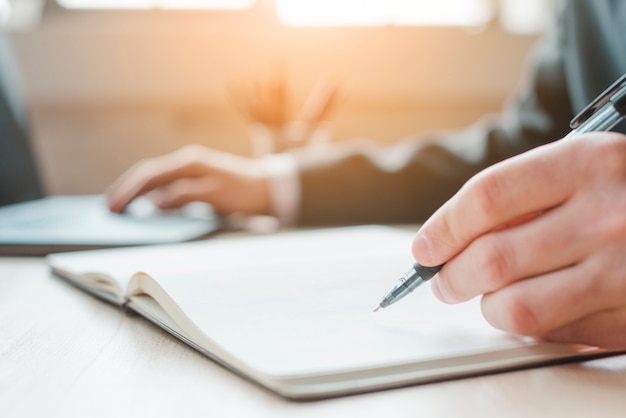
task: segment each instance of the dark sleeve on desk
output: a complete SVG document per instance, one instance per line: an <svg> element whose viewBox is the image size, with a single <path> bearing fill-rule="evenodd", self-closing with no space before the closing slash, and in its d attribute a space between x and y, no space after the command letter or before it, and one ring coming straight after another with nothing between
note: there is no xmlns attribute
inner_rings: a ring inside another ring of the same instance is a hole
<svg viewBox="0 0 626 418"><path fill-rule="evenodd" d="M299 162L302 195L298 223L304 225L320 225L374 223L402 223L423 221L448 199L474 174L492 164L537 146L563 137L567 132L572 113L563 68L563 33L560 21L544 37L535 50L530 73L526 84L504 110L497 120L481 122L463 131L447 134L435 135L430 139L419 138L409 139L391 147L365 147L361 145L341 145L329 155L315 155L308 151L296 155Z"/></svg>

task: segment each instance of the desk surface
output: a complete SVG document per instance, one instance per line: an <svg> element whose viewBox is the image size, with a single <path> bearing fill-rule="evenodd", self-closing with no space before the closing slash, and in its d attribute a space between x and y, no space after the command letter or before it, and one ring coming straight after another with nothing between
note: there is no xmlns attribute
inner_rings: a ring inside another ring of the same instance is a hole
<svg viewBox="0 0 626 418"><path fill-rule="evenodd" d="M626 412L626 355L583 363L563 365L453 381L308 403L294 403L282 399L224 369L142 318L125 314L116 307L99 300L50 275L41 258L0 258L0 416L7 418L18 417L146 416L265 417L332 417L336 416L381 417L539 417L623 417Z"/></svg>

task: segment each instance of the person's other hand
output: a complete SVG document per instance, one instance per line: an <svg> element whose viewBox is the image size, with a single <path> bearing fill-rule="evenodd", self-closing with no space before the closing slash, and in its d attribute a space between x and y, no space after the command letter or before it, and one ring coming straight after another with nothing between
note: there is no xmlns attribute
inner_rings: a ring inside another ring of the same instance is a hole
<svg viewBox="0 0 626 418"><path fill-rule="evenodd" d="M209 202L218 213L227 214L238 212L249 214L268 214L270 210L269 182L267 175L258 161L210 149L196 145L189 145L169 154L154 158L140 161L130 168L111 185L107 191L110 211L121 213L134 198L146 194L160 209L173 209L193 201Z"/></svg>
<svg viewBox="0 0 626 418"><path fill-rule="evenodd" d="M417 261L427 266L447 263L432 281L433 291L441 301L456 304L482 294L482 310L485 317L493 326L513 333L534 336L553 341L581 343L605 347L626 348L626 136L614 133L594 133L544 146L495 165L472 178L421 227L413 242L413 254Z"/></svg>

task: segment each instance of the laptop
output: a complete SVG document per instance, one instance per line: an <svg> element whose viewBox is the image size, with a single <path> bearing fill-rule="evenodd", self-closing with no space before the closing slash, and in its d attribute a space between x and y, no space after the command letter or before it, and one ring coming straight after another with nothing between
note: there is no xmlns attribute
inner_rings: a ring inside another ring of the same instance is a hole
<svg viewBox="0 0 626 418"><path fill-rule="evenodd" d="M125 214L116 214L109 212L103 195L45 196L36 165L18 88L17 78L8 44L0 31L0 255L40 255L61 251L181 242L201 238L219 229L221 222L209 205L197 202L175 211L160 211L146 198L140 198L131 204Z"/></svg>

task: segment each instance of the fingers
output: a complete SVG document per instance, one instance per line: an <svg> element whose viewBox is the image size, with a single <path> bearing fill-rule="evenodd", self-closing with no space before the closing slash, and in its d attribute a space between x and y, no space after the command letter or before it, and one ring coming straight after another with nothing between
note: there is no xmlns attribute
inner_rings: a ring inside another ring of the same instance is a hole
<svg viewBox="0 0 626 418"><path fill-rule="evenodd" d="M560 328L549 332L543 335L543 339L556 342L586 344L606 348L622 348L626 347L626 306L615 309L603 311L596 313Z"/></svg>
<svg viewBox="0 0 626 418"><path fill-rule="evenodd" d="M588 261L580 265L573 266L542 276L519 281L496 292L487 294L482 298L482 308L484 316L493 326L516 334L541 336L552 331L575 323L596 312L618 308L624 305L626 293L620 279L606 275L597 262Z"/></svg>
<svg viewBox="0 0 626 418"><path fill-rule="evenodd" d="M456 303L470 299L480 294L493 292L519 280L551 272L578 263L592 252L594 243L580 238L580 217L572 216L577 212L581 212L576 204L556 208L528 222L479 237L460 254L448 262L433 280L433 290L439 299L448 303Z"/></svg>
<svg viewBox="0 0 626 418"><path fill-rule="evenodd" d="M239 212L250 214L269 214L271 210L270 193L270 184L267 171L259 161L197 146L187 146L178 151L140 163L128 170L108 191L110 210L120 213L134 198L149 192L152 200L162 209L176 208L192 201L203 201L211 204L217 212L225 214Z"/></svg>
<svg viewBox="0 0 626 418"><path fill-rule="evenodd" d="M192 147L184 148L173 153L138 163L121 176L107 191L110 211L121 213L132 200L143 194L181 178L199 176L205 174L210 168L201 162L203 147Z"/></svg>
<svg viewBox="0 0 626 418"><path fill-rule="evenodd" d="M204 177L198 178L184 178L175 180L164 186L157 189L150 193L150 197L157 207L161 209L174 209L195 201L201 201L210 202L214 200L213 197L215 191L218 190L218 185L215 179Z"/></svg>
<svg viewBox="0 0 626 418"><path fill-rule="evenodd" d="M621 134L588 134L595 138L563 141L527 153L487 170L475 177L425 223L414 240L413 251L416 260L425 265L446 264L432 281L433 290L440 299L452 303L459 302L483 293L482 305L484 317L495 327L518 334L537 336L556 341L584 343L606 347L626 347L626 265L622 259L626 242L626 205L624 157L626 153L626 142Z"/></svg>
<svg viewBox="0 0 626 418"><path fill-rule="evenodd" d="M480 173L463 186L459 192L439 209L419 230L413 244L413 254L416 260L426 266L442 264L461 251L477 237L519 217L559 205L572 195L576 186L576 179L572 172L572 160L563 155L564 152L571 152L576 143L547 145L500 163Z"/></svg>

